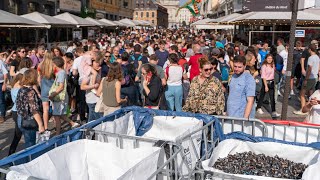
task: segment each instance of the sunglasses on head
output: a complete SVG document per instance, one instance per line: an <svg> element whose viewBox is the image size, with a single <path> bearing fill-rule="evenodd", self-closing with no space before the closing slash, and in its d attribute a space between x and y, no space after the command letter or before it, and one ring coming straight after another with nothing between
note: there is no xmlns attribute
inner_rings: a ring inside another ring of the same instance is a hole
<svg viewBox="0 0 320 180"><path fill-rule="evenodd" d="M214 68L209 68L207 69L203 69L205 72L210 71L214 70L212 69Z"/></svg>

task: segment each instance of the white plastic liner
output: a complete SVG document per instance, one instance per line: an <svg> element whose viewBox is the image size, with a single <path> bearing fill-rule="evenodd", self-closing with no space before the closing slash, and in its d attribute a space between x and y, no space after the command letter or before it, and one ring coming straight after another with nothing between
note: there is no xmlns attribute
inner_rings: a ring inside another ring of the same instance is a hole
<svg viewBox="0 0 320 180"><path fill-rule="evenodd" d="M153 139L170 141L172 142L176 142L183 137L189 133L203 126L203 122L195 118L191 117L169 116L153 116L153 124L150 130L145 133L142 137ZM178 154L178 164L180 171L184 175L188 174L187 165L190 169L194 168L197 161L196 154L200 154L202 130L190 136L191 142L189 138L181 143L183 149L182 151L185 157L185 161L182 161L182 157ZM110 122L106 122L99 125L94 128L96 130L114 133L124 134L126 135L135 136L135 129L133 119L133 113L131 112L127 114ZM108 137L108 140L102 135L98 135L98 141L109 142L119 144L117 138ZM124 140L123 147L129 148L134 146L134 140ZM141 142L138 147L150 146L153 144ZM192 145L191 140L192 141L195 146L196 151L193 150ZM159 156L162 157L162 155Z"/></svg>
<svg viewBox="0 0 320 180"><path fill-rule="evenodd" d="M317 172L320 168L319 157L319 151L312 148L306 147L297 146L285 144L270 142L264 142L256 143L241 141L239 140L229 139L221 142L214 150L211 158L207 160L202 162L203 170L209 171L223 175L233 175L237 177L244 178L250 178L260 180L269 180L278 179L280 178L275 178L259 176L232 174L225 173L221 170L215 169L212 167L216 161L220 158L224 158L231 154L246 152L250 151L256 154L264 154L268 156L273 156L277 155L282 158L283 158L299 163L304 163L310 166L305 170L302 180L320 179L320 173Z"/></svg>
<svg viewBox="0 0 320 180"><path fill-rule="evenodd" d="M109 143L102 143L98 141L86 140L85 139L68 143L52 150L31 161L28 163L10 167L11 173L8 174L7 179L12 180L18 180L17 173L21 173L21 179L27 175L42 179L59 180L99 180L97 179L116 180L147 179L157 170L157 166L160 150L158 147L146 147L134 149L120 149ZM12 171L18 172L13 174Z"/></svg>

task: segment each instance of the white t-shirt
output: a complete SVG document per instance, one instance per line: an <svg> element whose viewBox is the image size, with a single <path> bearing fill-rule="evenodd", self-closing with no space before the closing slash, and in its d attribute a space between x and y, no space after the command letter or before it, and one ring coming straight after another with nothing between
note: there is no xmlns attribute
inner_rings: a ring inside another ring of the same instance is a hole
<svg viewBox="0 0 320 180"><path fill-rule="evenodd" d="M170 66L169 68L165 69L165 73L168 75L167 84L169 86L177 86L182 85L182 81L183 69L181 66ZM168 69L168 73L167 71Z"/></svg>
<svg viewBox="0 0 320 180"><path fill-rule="evenodd" d="M309 123L320 124L320 104L316 105L312 106L312 107L307 118L309 117ZM312 98L317 98L315 99L320 100L320 90L317 90L310 96L309 101Z"/></svg>
<svg viewBox="0 0 320 180"><path fill-rule="evenodd" d="M81 71L80 68L79 68L83 59L83 56L81 56L77 57L74 61L74 62L72 66L72 70L77 70L79 74L80 76L82 72L79 71ZM79 82L81 85L80 79Z"/></svg>
<svg viewBox="0 0 320 180"><path fill-rule="evenodd" d="M155 54L154 49L152 47L148 46L147 48L149 56L152 56L150 55Z"/></svg>
<svg viewBox="0 0 320 180"><path fill-rule="evenodd" d="M310 73L309 79L317 79L319 70L319 66L320 60L318 56L319 55L313 55L309 57L308 60L308 66L312 66L311 75Z"/></svg>
<svg viewBox="0 0 320 180"><path fill-rule="evenodd" d="M288 52L286 50L282 50L279 54L283 59L283 63L284 67L283 65L283 70L286 71L287 65L288 56Z"/></svg>

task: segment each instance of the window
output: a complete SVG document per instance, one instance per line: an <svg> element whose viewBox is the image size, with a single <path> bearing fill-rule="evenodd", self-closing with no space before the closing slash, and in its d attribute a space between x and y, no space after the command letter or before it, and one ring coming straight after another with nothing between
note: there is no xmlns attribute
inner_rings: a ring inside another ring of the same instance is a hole
<svg viewBox="0 0 320 180"><path fill-rule="evenodd" d="M146 17L149 17L149 12L146 12Z"/></svg>
<svg viewBox="0 0 320 180"><path fill-rule="evenodd" d="M154 24L154 20L152 20L153 25Z"/></svg>
<svg viewBox="0 0 320 180"><path fill-rule="evenodd" d="M155 17L155 13L153 11L152 13L152 17Z"/></svg>
<svg viewBox="0 0 320 180"><path fill-rule="evenodd" d="M138 12L134 13L136 14L136 17L138 17Z"/></svg>
<svg viewBox="0 0 320 180"><path fill-rule="evenodd" d="M141 14L141 17L143 17L143 12L139 13Z"/></svg>

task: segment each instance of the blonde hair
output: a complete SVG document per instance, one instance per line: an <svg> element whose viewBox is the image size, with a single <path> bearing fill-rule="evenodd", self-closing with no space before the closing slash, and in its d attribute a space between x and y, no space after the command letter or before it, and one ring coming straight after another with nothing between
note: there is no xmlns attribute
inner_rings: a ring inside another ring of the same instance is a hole
<svg viewBox="0 0 320 180"><path fill-rule="evenodd" d="M48 79L52 79L53 77L53 63L52 61L53 57L53 53L51 52L46 52L44 56L43 62L41 63L40 70L40 75Z"/></svg>

